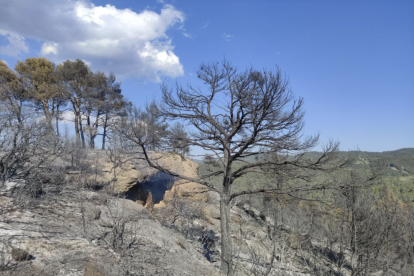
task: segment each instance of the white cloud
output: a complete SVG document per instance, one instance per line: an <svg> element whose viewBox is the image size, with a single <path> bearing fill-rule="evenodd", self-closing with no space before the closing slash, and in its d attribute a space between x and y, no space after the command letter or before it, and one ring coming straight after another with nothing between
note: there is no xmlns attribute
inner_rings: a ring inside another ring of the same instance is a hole
<svg viewBox="0 0 414 276"><path fill-rule="evenodd" d="M208 22L204 24L201 28L207 28L209 24L209 22Z"/></svg>
<svg viewBox="0 0 414 276"><path fill-rule="evenodd" d="M57 55L58 53L58 49L57 51L58 45L57 43L46 42L42 44L41 50L41 54L44 55L52 54Z"/></svg>
<svg viewBox="0 0 414 276"><path fill-rule="evenodd" d="M230 34L223 33L222 38L226 41L230 41L234 40L234 35Z"/></svg>
<svg viewBox="0 0 414 276"><path fill-rule="evenodd" d="M118 9L113 5L97 6L85 0L45 0L37 2L35 6L31 0L15 0L0 8L0 36L6 36L9 41L9 45L0 47L0 54L16 56L29 50L24 39L33 39L43 42L41 50L42 55L57 63L67 60L81 59L91 64L93 69L108 72L113 72L121 79L132 77L145 78L151 81L160 81L160 74L173 77L184 75L184 71L178 57L173 51L172 41L166 34L167 30L177 24L181 24L185 21L184 14L170 5L165 5L159 13L148 10L144 10L138 13L128 9Z"/></svg>

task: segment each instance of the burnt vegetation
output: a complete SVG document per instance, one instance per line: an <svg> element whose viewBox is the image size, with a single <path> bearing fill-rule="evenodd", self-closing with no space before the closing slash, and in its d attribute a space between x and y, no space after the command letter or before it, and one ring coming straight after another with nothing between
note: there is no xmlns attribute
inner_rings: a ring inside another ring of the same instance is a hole
<svg viewBox="0 0 414 276"><path fill-rule="evenodd" d="M241 71L227 61L201 65L196 75L206 87L161 85L162 103L152 102L140 109L123 97L120 84L112 73L94 72L81 60L69 61L56 65L44 58L30 58L17 64L14 71L0 60L0 186L3 196L12 198L12 205L0 211L4 213L47 205L57 207L62 196L77 202L82 222L81 233L88 241L98 238L122 257L131 255L130 251L140 246L139 226L130 223L135 218L122 215L123 210L109 205L111 197L119 196L113 189L122 167L129 162L141 163L179 179L203 185L219 207L216 217L220 220L220 234L191 224L195 219L208 220L199 204L180 197L172 185L165 213L156 211L152 202L149 209L164 226L184 234L186 238L201 243L211 264L218 262L222 275L284 275L286 269L281 265L293 258L312 275L397 275L414 275L413 196L414 151L410 149L381 153L339 152L339 142L329 141L320 153L311 151L319 144L319 135L307 136L302 133L304 121L304 99L295 97L290 89L289 80L280 69L259 71L253 68ZM200 167L197 177L180 174L159 162L153 152L166 151L180 156L181 160L196 158ZM89 208L91 200L78 193L71 194L70 189L99 192L96 205L106 205L110 219L105 233L97 234L91 230L91 221L99 220L102 211ZM260 247L249 247L245 242L252 234L242 222L242 217L265 229L266 233L260 240ZM102 181L99 160L104 154L111 163L111 181ZM18 267L0 256L0 271L10 271ZM247 247L248 262L241 257L241 247ZM72 130L62 128L64 120L71 122ZM190 156L192 148L198 148L199 156ZM244 214L234 219L235 208ZM259 248L265 248L269 254L261 254Z"/></svg>

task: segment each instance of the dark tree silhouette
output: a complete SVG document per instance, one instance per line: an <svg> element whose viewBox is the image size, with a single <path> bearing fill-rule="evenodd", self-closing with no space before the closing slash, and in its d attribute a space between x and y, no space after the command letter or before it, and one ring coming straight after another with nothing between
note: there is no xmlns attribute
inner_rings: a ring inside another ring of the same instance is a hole
<svg viewBox="0 0 414 276"><path fill-rule="evenodd" d="M232 186L237 184L237 179L249 173L266 173L271 172L290 177L300 178L306 180L312 177L312 171L321 170L330 170L344 164L337 154L339 144L331 141L318 158L309 158L305 152L317 145L319 136L302 137L303 119L303 99L294 97L289 87L289 81L278 68L274 71L258 71L253 68L240 72L227 61L221 63L203 64L197 72L198 77L207 87L205 91L193 86L183 87L177 84L174 90L162 85L163 104L160 109L161 114L168 120L178 120L188 126L188 135L185 144L202 148L206 154L213 155L219 164L207 173L196 179L177 174L161 166L147 154L148 139L142 125L137 124L130 120L119 126L118 130L121 135L141 147L144 157L152 167L180 178L199 183L220 193L221 243L221 272L226 275L233 275L232 242L230 231L230 213L231 201L240 195L270 192L282 194L292 194L296 192L324 189L327 185L313 186L289 186L232 192ZM217 189L209 179L214 176L222 178L222 185Z"/></svg>

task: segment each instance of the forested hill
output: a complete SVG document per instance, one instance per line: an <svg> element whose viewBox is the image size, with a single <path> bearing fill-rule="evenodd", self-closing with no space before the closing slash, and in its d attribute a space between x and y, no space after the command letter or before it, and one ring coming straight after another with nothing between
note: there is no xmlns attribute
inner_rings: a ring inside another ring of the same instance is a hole
<svg viewBox="0 0 414 276"><path fill-rule="evenodd" d="M358 157L368 161L373 160L383 159L390 162L386 165L393 164L398 167L398 163L404 163L403 166L410 167L414 167L414 148L403 148L398 150L390 151L377 152L361 151L345 151L338 153L346 155L351 154L356 154ZM319 158L323 152L316 151L311 151L305 154L311 158ZM198 162L196 163L202 164L204 161L195 159L193 161ZM245 159L251 159L252 161L256 157L250 157ZM411 171L414 173L414 170Z"/></svg>
<svg viewBox="0 0 414 276"><path fill-rule="evenodd" d="M400 149L392 151L374 152L370 152L362 151L361 153L363 156L370 157L414 157L414 148L403 148L401 149Z"/></svg>
<svg viewBox="0 0 414 276"><path fill-rule="evenodd" d="M404 148L393 151L375 152L361 152L360 157L361 158L371 163L375 160L380 160L394 170L392 174L396 174L395 176L400 174L405 175L410 175L414 174L414 148Z"/></svg>
<svg viewBox="0 0 414 276"><path fill-rule="evenodd" d="M374 152L363 151L359 151L341 152L344 154L355 154L358 158L359 164L364 164L368 165L375 161L380 161L389 167L394 168L395 172L391 173L397 175L397 171L406 174L414 174L414 148L403 148L396 150L392 151ZM314 151L315 152L308 152L309 156L315 158L319 157L323 153Z"/></svg>
<svg viewBox="0 0 414 276"><path fill-rule="evenodd" d="M398 150L390 151L376 152L362 151L356 152L358 151L349 151L352 153L358 153L360 157L364 158L371 157L402 157L406 156L410 157L414 157L414 148L403 148ZM321 155L321 152L314 151L307 153L311 156L317 157Z"/></svg>

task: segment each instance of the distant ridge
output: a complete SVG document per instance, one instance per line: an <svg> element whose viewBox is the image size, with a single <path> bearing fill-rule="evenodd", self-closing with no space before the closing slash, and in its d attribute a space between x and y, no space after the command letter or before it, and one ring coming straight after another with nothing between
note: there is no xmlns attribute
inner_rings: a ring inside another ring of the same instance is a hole
<svg viewBox="0 0 414 276"><path fill-rule="evenodd" d="M363 156L382 156L397 157L410 156L414 156L414 148L402 148L397 150L389 151L378 152L364 151L340 151L340 153L354 153L358 152L359 153ZM315 151L311 151L307 153L310 156L319 156L323 152Z"/></svg>
<svg viewBox="0 0 414 276"><path fill-rule="evenodd" d="M414 148L403 148L398 150L390 151L376 152L372 152L362 151L361 153L367 156L384 156L397 157L410 156L414 156Z"/></svg>
<svg viewBox="0 0 414 276"><path fill-rule="evenodd" d="M402 148L397 150L389 151L378 152L362 151L340 151L339 154L358 153L358 157L359 156L363 158L376 157L414 157L414 148ZM310 151L305 154L308 158L318 158L321 156L322 152L318 151ZM197 159L193 159L191 160L199 164L203 164L203 160ZM248 157L247 159L251 161L253 161L254 157Z"/></svg>

